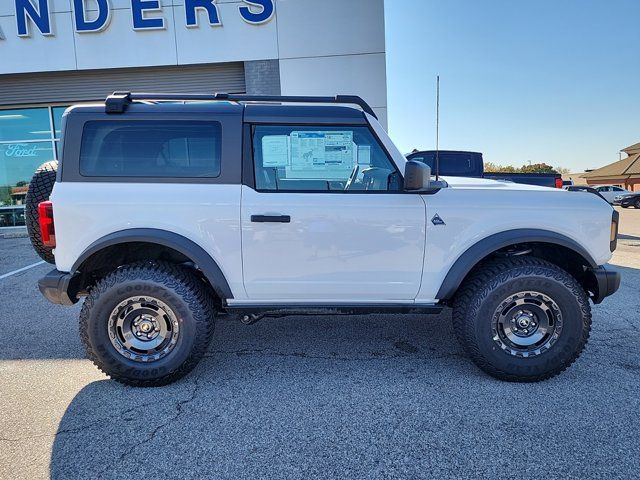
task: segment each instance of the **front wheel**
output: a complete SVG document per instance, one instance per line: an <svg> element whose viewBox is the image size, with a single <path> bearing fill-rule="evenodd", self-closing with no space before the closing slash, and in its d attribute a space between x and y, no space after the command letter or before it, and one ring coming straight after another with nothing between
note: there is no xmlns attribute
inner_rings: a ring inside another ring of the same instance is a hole
<svg viewBox="0 0 640 480"><path fill-rule="evenodd" d="M212 299L203 282L187 269L167 263L145 263L120 268L100 281L90 292L83 305L80 315L80 335L88 356L98 368L118 382L134 386L158 386L170 383L182 377L192 370L203 356L213 334L214 310Z"/></svg>
<svg viewBox="0 0 640 480"><path fill-rule="evenodd" d="M640 199L635 201L634 206L636 209L640 209Z"/></svg>
<svg viewBox="0 0 640 480"><path fill-rule="evenodd" d="M555 376L570 366L578 357L587 343L591 326L591 312L587 294L570 274L549 262L535 258L518 258L514 257L485 264L472 274L460 290L454 303L453 322L458 339L471 358L482 370L501 380L525 382L541 381Z"/></svg>

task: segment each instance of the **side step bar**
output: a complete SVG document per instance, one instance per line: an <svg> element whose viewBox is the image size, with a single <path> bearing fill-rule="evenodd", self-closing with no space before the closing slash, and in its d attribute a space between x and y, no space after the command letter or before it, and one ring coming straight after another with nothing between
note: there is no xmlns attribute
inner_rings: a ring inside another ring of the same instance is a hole
<svg viewBox="0 0 640 480"><path fill-rule="evenodd" d="M232 313L263 316L313 315L357 315L387 313L392 314L437 314L441 312L443 307L437 304L382 304L378 303L364 304L342 304L334 305L312 304L291 304L285 305L253 304L241 304L235 303L232 305L226 305L225 308L228 313Z"/></svg>

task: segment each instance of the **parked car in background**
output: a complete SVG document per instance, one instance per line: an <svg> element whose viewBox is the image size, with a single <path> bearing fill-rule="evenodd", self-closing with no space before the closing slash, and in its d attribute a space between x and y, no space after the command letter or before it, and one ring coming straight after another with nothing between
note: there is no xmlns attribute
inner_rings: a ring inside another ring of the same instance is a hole
<svg viewBox="0 0 640 480"><path fill-rule="evenodd" d="M439 175L461 177L482 178L484 173L484 166L482 153L478 152L440 150L437 152L438 164L436 169L436 151L415 151L407 155L407 159L419 161L430 166L431 170L435 173L437 169Z"/></svg>
<svg viewBox="0 0 640 480"><path fill-rule="evenodd" d="M562 188L563 184L561 174L557 173L524 173L502 172L487 172L482 176L485 178L504 181L508 181L516 183L540 186L554 188Z"/></svg>
<svg viewBox="0 0 640 480"><path fill-rule="evenodd" d="M555 188L562 188L563 182L560 173L524 173L502 172L484 172L484 166L482 153L476 152L443 150L437 152L438 160L436 167L436 151L415 151L406 156L408 160L417 160L430 166L433 172L437 171L439 175L446 176L485 178L502 181Z"/></svg>
<svg viewBox="0 0 640 480"><path fill-rule="evenodd" d="M623 208L627 208L632 206L636 208L636 209L640 209L640 192L635 193L627 195L620 195L615 197L613 204L621 206Z"/></svg>
<svg viewBox="0 0 640 480"><path fill-rule="evenodd" d="M592 187L584 185L569 185L571 186L566 186L562 188L569 191L583 191L594 194L606 201L606 200L597 190Z"/></svg>
<svg viewBox="0 0 640 480"><path fill-rule="evenodd" d="M616 197L620 196L621 197L628 195L633 195L633 193L621 187L614 185L597 185L592 187L601 194L609 203L613 204Z"/></svg>

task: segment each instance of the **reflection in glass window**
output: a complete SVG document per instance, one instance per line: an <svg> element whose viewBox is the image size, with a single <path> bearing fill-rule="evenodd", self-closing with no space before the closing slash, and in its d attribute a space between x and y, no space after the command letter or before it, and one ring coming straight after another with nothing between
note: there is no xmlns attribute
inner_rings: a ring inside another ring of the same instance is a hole
<svg viewBox="0 0 640 480"><path fill-rule="evenodd" d="M62 118L63 112L69 107L65 106L59 107L53 107L52 110L54 130L55 134L55 138L57 139L61 138Z"/></svg>
<svg viewBox="0 0 640 480"><path fill-rule="evenodd" d="M54 159L54 155L52 142L17 143L0 143L0 205L23 205L27 187L36 169L42 164Z"/></svg>
<svg viewBox="0 0 640 480"><path fill-rule="evenodd" d="M0 227L6 227L25 226L25 214L24 207L20 206L12 207L0 207Z"/></svg>
<svg viewBox="0 0 640 480"><path fill-rule="evenodd" d="M51 129L49 115L49 111L46 107L44 108L13 109L5 110L0 110L0 141L18 141L47 140L51 138Z"/></svg>

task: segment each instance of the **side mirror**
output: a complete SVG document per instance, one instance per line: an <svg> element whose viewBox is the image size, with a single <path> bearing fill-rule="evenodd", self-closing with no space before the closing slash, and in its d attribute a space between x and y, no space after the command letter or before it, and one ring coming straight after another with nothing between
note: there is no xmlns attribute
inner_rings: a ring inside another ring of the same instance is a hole
<svg viewBox="0 0 640 480"><path fill-rule="evenodd" d="M414 160L410 160L405 163L404 186L404 191L414 192L429 191L431 186L431 169L427 164Z"/></svg>

